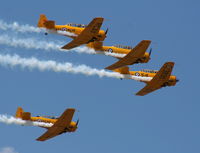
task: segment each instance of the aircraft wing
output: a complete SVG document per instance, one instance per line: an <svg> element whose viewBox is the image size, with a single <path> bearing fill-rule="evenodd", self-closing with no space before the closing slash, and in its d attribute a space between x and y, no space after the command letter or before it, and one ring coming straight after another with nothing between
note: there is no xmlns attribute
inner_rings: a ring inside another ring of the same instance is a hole
<svg viewBox="0 0 200 153"><path fill-rule="evenodd" d="M146 86L137 93L136 94L136 95L143 96L149 93L159 89L163 87L161 86L166 82L167 82L170 76L174 66L174 62L167 62L167 64L166 62L153 78L150 82L148 82Z"/></svg>
<svg viewBox="0 0 200 153"><path fill-rule="evenodd" d="M65 111L59 118L52 127L49 128L48 131L38 138L37 137L37 141L45 141L58 135L63 133L67 127L69 127L70 124L74 114L75 111L76 110L71 108L66 110Z"/></svg>
<svg viewBox="0 0 200 153"><path fill-rule="evenodd" d="M137 60L143 57L145 53L151 42L150 40L143 40L135 47L124 57L115 63L105 68L111 70L112 70L125 66L135 64L133 63L137 62Z"/></svg>
<svg viewBox="0 0 200 153"><path fill-rule="evenodd" d="M68 49L68 50L79 46L85 44L86 44L94 39L94 35L95 36L98 34L103 22L104 18L98 17L99 18L94 18L90 23L76 38L66 45L61 48L64 49Z"/></svg>

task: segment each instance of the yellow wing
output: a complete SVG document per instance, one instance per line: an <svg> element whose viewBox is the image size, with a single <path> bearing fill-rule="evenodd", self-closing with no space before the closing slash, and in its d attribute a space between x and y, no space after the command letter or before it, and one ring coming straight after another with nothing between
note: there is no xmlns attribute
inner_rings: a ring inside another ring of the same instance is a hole
<svg viewBox="0 0 200 153"><path fill-rule="evenodd" d="M137 93L136 94L136 95L143 96L149 93L159 89L162 88L163 85L168 81L174 66L174 62L167 62L167 64L166 62L153 78L150 82L148 82L146 86Z"/></svg>
<svg viewBox="0 0 200 153"><path fill-rule="evenodd" d="M143 40L135 47L124 57L115 63L107 67L106 68L106 69L113 70L124 66L131 65L137 62L137 60L143 57L145 53L151 42L150 40Z"/></svg>
<svg viewBox="0 0 200 153"><path fill-rule="evenodd" d="M94 41L93 38L94 40L96 35L97 36L102 25L104 18L98 17L99 18L94 18L90 23L81 33L81 34L69 43L61 48L64 49L71 49L79 46L85 44L89 43L90 41Z"/></svg>
<svg viewBox="0 0 200 153"><path fill-rule="evenodd" d="M67 127L69 127L70 124L72 120L72 119L75 111L76 110L71 108L66 110L65 111L59 118L53 126L48 129L48 131L38 138L37 137L37 141L45 141L58 135L63 133Z"/></svg>

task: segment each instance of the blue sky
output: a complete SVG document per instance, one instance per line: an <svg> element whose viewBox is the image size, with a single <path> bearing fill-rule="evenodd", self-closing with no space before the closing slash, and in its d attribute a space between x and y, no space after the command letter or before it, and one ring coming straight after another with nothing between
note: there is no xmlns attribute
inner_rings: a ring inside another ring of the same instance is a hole
<svg viewBox="0 0 200 153"><path fill-rule="evenodd" d="M134 65L131 69L138 70L145 68L159 69L162 64L167 61L174 61L176 64L173 72L180 80L177 86L163 89L149 95L142 97L138 97L133 94L140 90L145 84L131 80L121 80L110 78L100 78L96 76L88 77L89 76L61 73L57 73L49 71L43 72L18 68L9 68L0 66L0 85L1 100L0 114L14 114L18 106L22 106L25 110L33 113L33 115L60 115L67 107L73 107L80 111L74 116L74 120L80 118L79 128L76 133L64 134L56 138L43 143L34 140L46 130L35 127L26 127L14 125L8 125L0 124L1 137L0 138L0 148L10 146L20 153L39 153L72 152L77 153L81 152L94 153L172 153L200 153L200 127L199 118L200 114L199 110L200 106L199 99L199 47L200 23L199 19L200 9L200 2L196 0L172 0L164 1L154 0L150 1L146 0L102 1L94 1L90 0L80 1L71 1L59 0L55 1L39 0L32 1L22 0L16 1L2 1L0 7L0 19L9 22L17 21L22 24L36 25L40 14L43 13L47 15L49 19L53 19L59 24L64 24L73 22L88 24L93 17L101 16L105 18L103 29L109 28L108 38L104 41L106 45L120 44L133 46L143 39L151 39L153 48L152 59L148 64ZM1 52L12 54L16 53L23 57L29 57L33 56L42 59L48 59L55 60L59 62L71 62L77 64L84 64L101 69L114 62L115 58L96 55L90 55L73 53L53 52L45 52L42 50L29 50L21 48L13 48L5 46L1 46ZM60 36L50 35L47 37L42 34L37 34L36 37L42 40L59 40L69 42L71 39ZM13 35L26 36L14 33ZM26 37L33 36L28 34Z"/></svg>

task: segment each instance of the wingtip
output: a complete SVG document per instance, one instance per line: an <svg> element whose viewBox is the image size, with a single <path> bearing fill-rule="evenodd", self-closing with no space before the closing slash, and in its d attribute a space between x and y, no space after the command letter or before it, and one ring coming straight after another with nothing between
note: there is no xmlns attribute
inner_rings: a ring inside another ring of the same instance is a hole
<svg viewBox="0 0 200 153"><path fill-rule="evenodd" d="M151 40L150 40L144 40L142 41L151 42Z"/></svg>
<svg viewBox="0 0 200 153"><path fill-rule="evenodd" d="M102 17L96 17L93 19L105 19Z"/></svg>
<svg viewBox="0 0 200 153"><path fill-rule="evenodd" d="M41 139L37 138L36 141L45 141L43 140L39 140Z"/></svg>
<svg viewBox="0 0 200 153"><path fill-rule="evenodd" d="M169 62L164 63L166 64L175 65L175 62L169 61Z"/></svg>
<svg viewBox="0 0 200 153"><path fill-rule="evenodd" d="M136 96L145 96L138 93L135 93Z"/></svg>
<svg viewBox="0 0 200 153"><path fill-rule="evenodd" d="M103 17L102 17L96 17L92 20L101 20L103 23L104 19Z"/></svg>
<svg viewBox="0 0 200 153"><path fill-rule="evenodd" d="M69 50L66 46L64 46L62 47L60 48L64 50Z"/></svg>
<svg viewBox="0 0 200 153"><path fill-rule="evenodd" d="M76 111L76 109L74 108L68 108L65 110L71 110Z"/></svg>
<svg viewBox="0 0 200 153"><path fill-rule="evenodd" d="M147 43L149 43L150 45L151 41L152 40L142 40L142 42Z"/></svg>
<svg viewBox="0 0 200 153"><path fill-rule="evenodd" d="M103 69L111 70L113 69L110 69L110 66L106 67Z"/></svg>

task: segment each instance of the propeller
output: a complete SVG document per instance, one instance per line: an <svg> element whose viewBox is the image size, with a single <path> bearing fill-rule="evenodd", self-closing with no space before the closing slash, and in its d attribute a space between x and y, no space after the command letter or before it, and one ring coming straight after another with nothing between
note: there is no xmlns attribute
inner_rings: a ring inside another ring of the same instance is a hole
<svg viewBox="0 0 200 153"><path fill-rule="evenodd" d="M107 28L105 32L105 35L107 35L109 29Z"/></svg>
<svg viewBox="0 0 200 153"><path fill-rule="evenodd" d="M76 123L76 126L78 126L79 122L79 118Z"/></svg>
<svg viewBox="0 0 200 153"><path fill-rule="evenodd" d="M151 49L150 47L149 56L151 56L152 51L152 47Z"/></svg>

